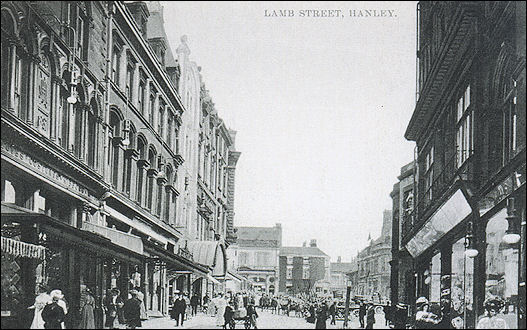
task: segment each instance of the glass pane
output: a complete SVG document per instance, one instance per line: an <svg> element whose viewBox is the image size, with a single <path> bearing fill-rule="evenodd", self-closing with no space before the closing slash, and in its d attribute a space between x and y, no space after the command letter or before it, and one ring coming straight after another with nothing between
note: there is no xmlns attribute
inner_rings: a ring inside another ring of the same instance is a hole
<svg viewBox="0 0 527 330"><path fill-rule="evenodd" d="M483 326L487 327L492 320L495 324L505 322L507 327L514 329L518 327L517 321L518 299L518 248L503 242L503 237L508 227L508 223L506 219L507 213L504 208L494 216L487 224L486 233L487 248L486 253L486 270L485 297L486 301L493 299L497 299L504 305L499 310L496 316L489 318L489 312L483 309L478 316L478 327Z"/></svg>

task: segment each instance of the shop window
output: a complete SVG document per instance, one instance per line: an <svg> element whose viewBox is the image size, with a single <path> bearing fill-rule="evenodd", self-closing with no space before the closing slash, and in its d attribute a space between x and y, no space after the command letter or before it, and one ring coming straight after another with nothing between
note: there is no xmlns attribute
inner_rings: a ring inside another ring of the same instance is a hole
<svg viewBox="0 0 527 330"><path fill-rule="evenodd" d="M487 224L486 231L486 241L487 245L485 270L486 274L485 289L485 300L497 299L503 303L503 306L499 309L497 317L503 319L509 329L514 329L518 328L517 318L519 305L518 296L518 287L519 283L518 268L519 256L518 245L507 244L502 240L508 227L507 216L507 210L503 209L491 218ZM487 316L484 309L478 314L478 321Z"/></svg>
<svg viewBox="0 0 527 330"><path fill-rule="evenodd" d="M464 237L453 244L452 249L451 271L450 308L450 316L452 325L456 327L468 328L473 328L475 325L470 325L473 321L474 316L473 299L474 277L474 259L465 255L466 246Z"/></svg>

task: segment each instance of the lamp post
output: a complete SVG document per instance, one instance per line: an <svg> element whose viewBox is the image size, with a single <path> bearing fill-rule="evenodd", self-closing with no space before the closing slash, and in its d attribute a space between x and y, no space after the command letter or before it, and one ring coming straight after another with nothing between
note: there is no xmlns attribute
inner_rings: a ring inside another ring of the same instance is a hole
<svg viewBox="0 0 527 330"><path fill-rule="evenodd" d="M344 326L343 326L345 329L348 328L348 323L349 307L351 288L351 281L348 276L347 282L346 297L345 303L344 322Z"/></svg>

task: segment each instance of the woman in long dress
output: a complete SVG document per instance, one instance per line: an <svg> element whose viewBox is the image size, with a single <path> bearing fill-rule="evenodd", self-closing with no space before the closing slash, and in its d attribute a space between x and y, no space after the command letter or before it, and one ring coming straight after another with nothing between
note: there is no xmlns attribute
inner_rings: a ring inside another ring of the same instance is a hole
<svg viewBox="0 0 527 330"><path fill-rule="evenodd" d="M82 294L80 307L81 309L81 321L79 325L79 329L95 329L95 321L94 314L95 304L95 300L89 289L85 288Z"/></svg>
<svg viewBox="0 0 527 330"><path fill-rule="evenodd" d="M226 301L221 293L219 294L218 300L216 304L217 310L216 321L216 325L219 326L223 326L225 322L224 317L225 310L227 305L227 301Z"/></svg>
<svg viewBox="0 0 527 330"><path fill-rule="evenodd" d="M137 300L138 298L141 302L140 307L140 316L141 320L147 320L148 317L147 316L146 310L144 302L144 295L140 289L138 288L136 288L137 294Z"/></svg>
<svg viewBox="0 0 527 330"><path fill-rule="evenodd" d="M52 298L47 292L47 291L44 287L40 287L39 290L40 292L38 296L36 296L34 304L27 309L34 309L34 317L30 329L45 329L44 325L44 321L42 318L42 311L47 304L52 302Z"/></svg>

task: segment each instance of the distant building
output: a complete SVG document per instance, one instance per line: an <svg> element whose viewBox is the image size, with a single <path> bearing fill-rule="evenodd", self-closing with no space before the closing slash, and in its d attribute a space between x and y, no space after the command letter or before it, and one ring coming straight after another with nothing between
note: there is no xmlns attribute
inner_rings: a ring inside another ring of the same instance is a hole
<svg viewBox="0 0 527 330"><path fill-rule="evenodd" d="M292 294L315 292L318 294L329 294L330 270L330 257L318 248L315 239L312 239L308 247L305 242L302 247L283 247L280 249L279 266L279 291Z"/></svg>
<svg viewBox="0 0 527 330"><path fill-rule="evenodd" d="M341 262L341 257L339 256L336 263L330 263L330 289L334 297L344 297L346 293L348 276L347 274L351 273L351 272L358 267L356 262L345 263Z"/></svg>
<svg viewBox="0 0 527 330"><path fill-rule="evenodd" d="M358 277L358 283L353 287L355 295L365 296L371 299L376 299L387 300L390 296L390 267L389 263L391 259L391 249L392 213L390 209L383 212L383 224L381 236L375 240L370 239L369 246L358 253L357 260L359 268Z"/></svg>
<svg viewBox="0 0 527 330"><path fill-rule="evenodd" d="M274 227L237 227L236 230L237 239L236 243L231 245L227 251L228 255L228 268L247 278L252 282L254 290L261 293L273 294L277 292L278 286L278 261L282 238L282 231L281 224L277 223Z"/></svg>
<svg viewBox="0 0 527 330"><path fill-rule="evenodd" d="M409 304L406 281L413 281L412 260L411 256L401 243L401 233L406 231L406 226L411 224L409 220L414 208L414 175L415 163L412 162L402 167L399 175L397 179L400 180L394 185L390 196L393 202L392 233L392 261L390 262L391 268L391 295L390 300L395 304L400 302Z"/></svg>

